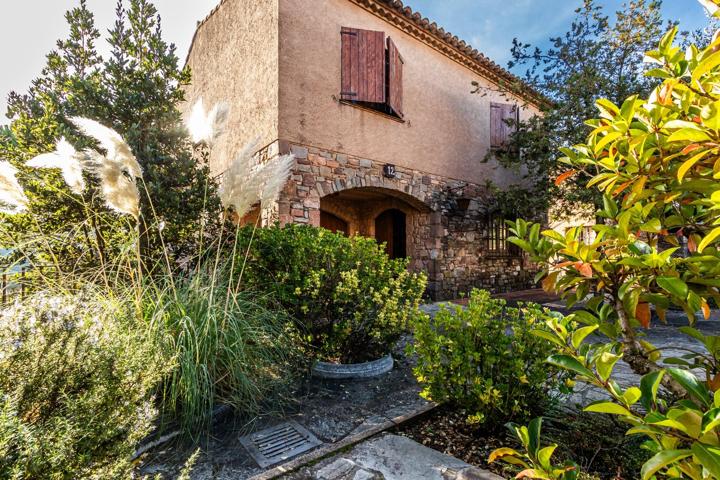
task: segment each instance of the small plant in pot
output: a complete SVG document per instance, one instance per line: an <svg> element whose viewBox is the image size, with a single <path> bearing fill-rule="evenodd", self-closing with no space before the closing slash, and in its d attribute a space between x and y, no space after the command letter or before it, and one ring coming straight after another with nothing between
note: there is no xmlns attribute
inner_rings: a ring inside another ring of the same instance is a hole
<svg viewBox="0 0 720 480"><path fill-rule="evenodd" d="M382 360L392 366L392 359L388 356L393 346L406 330L411 319L419 313L418 307L426 285L425 274L409 272L407 259L390 259L382 246L373 239L358 236L348 237L321 228L299 225L276 226L260 229L247 227L239 232L239 251L246 255L240 265L246 264L242 280L243 286L256 291L267 292L290 313L306 345L308 358L334 364L354 364Z"/></svg>

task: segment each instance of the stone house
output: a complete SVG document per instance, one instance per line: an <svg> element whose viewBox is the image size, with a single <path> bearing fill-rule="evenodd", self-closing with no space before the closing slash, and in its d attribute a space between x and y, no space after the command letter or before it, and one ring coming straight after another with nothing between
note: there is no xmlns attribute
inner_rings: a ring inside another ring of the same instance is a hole
<svg viewBox="0 0 720 480"><path fill-rule="evenodd" d="M218 175L226 170L235 153L250 141L260 138L262 159L290 151L297 157L293 174L273 212L263 212L263 222L294 222L321 226L350 235L367 235L386 243L390 256L411 256L411 268L428 272L430 295L436 298L456 297L475 286L500 291L526 287L532 278L523 258L506 240L508 233L502 219L493 214L493 189L517 185L518 175L485 159L494 148L501 148L512 128L505 119L527 118L538 112L540 97L529 88L514 89L518 94L509 95L501 85L518 84L518 79L463 42L396 0L224 0L198 25L187 61L193 72L193 83L187 90L188 106L201 96L206 105L223 100L231 104L228 132L210 156L211 168ZM477 87L482 94L470 94Z"/></svg>

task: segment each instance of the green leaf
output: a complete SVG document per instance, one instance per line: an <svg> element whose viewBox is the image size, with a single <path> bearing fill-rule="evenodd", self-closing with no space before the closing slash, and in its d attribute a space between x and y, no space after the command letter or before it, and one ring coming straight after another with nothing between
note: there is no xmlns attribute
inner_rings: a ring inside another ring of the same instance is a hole
<svg viewBox="0 0 720 480"><path fill-rule="evenodd" d="M649 480L655 474L664 468L673 464L693 454L692 450L662 450L644 464L641 470L641 476L642 480Z"/></svg>
<svg viewBox="0 0 720 480"><path fill-rule="evenodd" d="M591 404L584 408L584 411L589 412L604 413L623 416L630 417L632 416L632 413L624 407L618 404L611 402L597 402Z"/></svg>
<svg viewBox="0 0 720 480"><path fill-rule="evenodd" d="M541 449L537 454L538 461L543 469L550 471L552 467L550 461L553 454L557 447L557 445L551 445L553 446L548 446Z"/></svg>
<svg viewBox="0 0 720 480"><path fill-rule="evenodd" d="M538 417L532 420L531 420L528 426L528 452L533 456L535 456L540 446L541 436L542 417Z"/></svg>
<svg viewBox="0 0 720 480"><path fill-rule="evenodd" d="M545 330L534 329L529 332L533 335L542 338L551 342L559 346L564 347L566 346L564 342L556 335L552 333Z"/></svg>
<svg viewBox="0 0 720 480"><path fill-rule="evenodd" d="M615 364L623 357L620 355L613 354L609 352L603 352L597 360L596 363L596 367L598 374L602 379L603 381L607 381L611 375Z"/></svg>
<svg viewBox="0 0 720 480"><path fill-rule="evenodd" d="M555 354L548 357L547 362L558 367L574 372L582 376L590 378L594 378L593 372L579 362L576 358L566 355Z"/></svg>
<svg viewBox="0 0 720 480"><path fill-rule="evenodd" d="M680 279L676 277L658 277L655 282L663 289L671 294L684 300L687 298L688 292L688 287L686 283Z"/></svg>
<svg viewBox="0 0 720 480"><path fill-rule="evenodd" d="M690 128L685 128L675 132L666 140L670 143L675 142L705 142L713 140L707 133L701 130Z"/></svg>
<svg viewBox="0 0 720 480"><path fill-rule="evenodd" d="M573 332L571 342L574 348L578 349L587 336L588 336L598 329L600 327L597 325L588 326L584 327L578 329Z"/></svg>
<svg viewBox="0 0 720 480"><path fill-rule="evenodd" d="M710 153L710 150L706 150L694 156L688 160L685 161L679 168L677 174L678 181L682 181L685 176L690 169L700 160L708 154Z"/></svg>
<svg viewBox="0 0 720 480"><path fill-rule="evenodd" d="M704 434L716 428L720 423L720 408L715 407L708 411L703 415L702 424L702 433Z"/></svg>
<svg viewBox="0 0 720 480"><path fill-rule="evenodd" d="M647 411L651 411L656 399L658 390L665 372L664 369L646 374L641 378L640 387L642 394L641 399L641 403Z"/></svg>
<svg viewBox="0 0 720 480"><path fill-rule="evenodd" d="M702 253L703 250L720 235L720 227L716 227L707 235L703 239L698 246L698 252Z"/></svg>
<svg viewBox="0 0 720 480"><path fill-rule="evenodd" d="M708 470L715 479L720 479L720 449L712 447L696 442L691 446L692 452L704 468Z"/></svg>
<svg viewBox="0 0 720 480"><path fill-rule="evenodd" d="M673 367L667 369L668 374L684 388L687 392L700 401L707 407L711 406L712 400L711 402L710 394L706 386L698 381L697 377L689 371Z"/></svg>
<svg viewBox="0 0 720 480"><path fill-rule="evenodd" d="M641 397L641 390L637 387L633 386L629 387L622 397L626 404L630 406L634 405Z"/></svg>
<svg viewBox="0 0 720 480"><path fill-rule="evenodd" d="M716 52L701 61L695 68L692 73L692 82L695 83L704 75L715 68L720 64L720 52Z"/></svg>

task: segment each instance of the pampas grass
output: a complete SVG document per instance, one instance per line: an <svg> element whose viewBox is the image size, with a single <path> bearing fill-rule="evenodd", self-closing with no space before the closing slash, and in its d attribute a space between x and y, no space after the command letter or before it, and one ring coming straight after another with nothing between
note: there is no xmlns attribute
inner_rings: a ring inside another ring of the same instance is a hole
<svg viewBox="0 0 720 480"><path fill-rule="evenodd" d="M85 182L82 173L82 168L81 161L84 156L75 149L64 137L57 142L56 151L39 155L27 162L28 166L35 168L56 169L60 169L63 179L73 193L81 195L85 188Z"/></svg>
<svg viewBox="0 0 720 480"><path fill-rule="evenodd" d="M11 214L21 213L27 209L28 200L23 189L18 182L16 177L18 170L8 162L4 160L0 162L0 213Z"/></svg>
<svg viewBox="0 0 720 480"><path fill-rule="evenodd" d="M132 215L137 221L140 213L140 195L134 179L142 177L142 170L130 147L118 133L94 120L80 117L72 117L71 121L86 135L96 140L107 151L105 156L91 150L86 150L86 168L100 180L103 196L108 207L118 213Z"/></svg>
<svg viewBox="0 0 720 480"><path fill-rule="evenodd" d="M219 192L221 203L226 209L233 208L240 219L245 215L256 205L260 203L262 209L268 208L277 198L288 179L294 162L294 155L280 155L263 164L259 164L253 154L256 149L257 141L249 144L238 154L228 170L224 173Z"/></svg>
<svg viewBox="0 0 720 480"><path fill-rule="evenodd" d="M204 143L209 146L212 146L219 136L224 132L230 107L224 102L219 102L206 114L202 98L200 98L194 105L190 114L186 121L186 126L193 142L196 144Z"/></svg>
<svg viewBox="0 0 720 480"><path fill-rule="evenodd" d="M70 120L83 133L89 137L95 139L106 152L105 159L110 163L114 164L116 168L120 170L132 178L138 178L142 177L142 169L140 165L132 152L131 148L125 141L119 133L112 129L105 126L94 120L81 117L71 117Z"/></svg>
<svg viewBox="0 0 720 480"><path fill-rule="evenodd" d="M101 155L96 152L89 152L87 159L87 167L100 181L103 197L107 206L112 210L118 213L130 215L137 220L140 214L139 207L140 198L139 191L134 179L127 176L117 163L111 162Z"/></svg>

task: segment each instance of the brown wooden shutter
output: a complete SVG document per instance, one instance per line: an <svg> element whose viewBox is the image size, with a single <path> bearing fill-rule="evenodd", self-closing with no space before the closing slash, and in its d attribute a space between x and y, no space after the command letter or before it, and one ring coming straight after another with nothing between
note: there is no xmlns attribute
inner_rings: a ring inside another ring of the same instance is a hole
<svg viewBox="0 0 720 480"><path fill-rule="evenodd" d="M396 46L390 37L387 41L388 45L388 105L398 117L403 117L403 60Z"/></svg>
<svg viewBox="0 0 720 480"><path fill-rule="evenodd" d="M341 31L342 44L341 65L341 99L346 100L374 103L384 103L386 99L385 90L385 33L381 32L343 27Z"/></svg>
<svg viewBox="0 0 720 480"><path fill-rule="evenodd" d="M517 128L517 122L519 118L519 110L517 105L509 104L491 103L491 116L490 120L491 140L491 147L503 147L508 141ZM513 121L509 124L507 120Z"/></svg>

